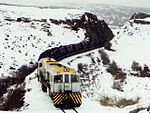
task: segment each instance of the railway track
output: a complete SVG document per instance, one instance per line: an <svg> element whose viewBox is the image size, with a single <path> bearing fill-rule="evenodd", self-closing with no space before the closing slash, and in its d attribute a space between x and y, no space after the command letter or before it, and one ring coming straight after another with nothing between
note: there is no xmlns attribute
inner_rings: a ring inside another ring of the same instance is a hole
<svg viewBox="0 0 150 113"><path fill-rule="evenodd" d="M68 110L69 112L70 113L70 111L73 113L79 113L75 108L64 110L66 109L60 108L63 113L67 113Z"/></svg>

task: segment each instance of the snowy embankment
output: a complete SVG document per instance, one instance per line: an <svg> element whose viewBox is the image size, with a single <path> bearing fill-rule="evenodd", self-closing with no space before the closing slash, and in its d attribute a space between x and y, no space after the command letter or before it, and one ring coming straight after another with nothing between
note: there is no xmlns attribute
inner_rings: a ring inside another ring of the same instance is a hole
<svg viewBox="0 0 150 113"><path fill-rule="evenodd" d="M72 43L76 43L81 42L84 38L84 32L82 29L77 32L70 29L67 29L62 25L59 26L54 24L50 23L49 19L66 19L77 18L85 12L83 11L68 9L48 9L30 8L11 6L1 6L0 9L0 37L1 35L0 42L1 47L0 56L0 64L1 68L0 69L1 75L6 76L8 76L11 68L17 69L19 67L24 64L28 64L29 62L33 63L36 62L40 54L44 51L53 47ZM33 22L16 22L17 18L21 18L23 17L28 18ZM8 20L13 20L11 21L6 21ZM46 21L43 20L45 19Z"/></svg>
<svg viewBox="0 0 150 113"><path fill-rule="evenodd" d="M128 113L130 111L139 107L147 107L150 102L150 91L149 78L138 78L130 75L131 65L134 60L140 63L141 65L146 64L149 66L148 62L150 61L148 52L145 52L149 46L150 39L149 38L150 30L149 32L150 25L140 25L132 23L128 23L123 26L119 32L112 41L112 49L116 50L115 52L111 52L103 49L98 49L68 58L61 61L62 63L70 66L78 70L80 63L84 64L85 69L81 70L86 72L87 76L82 77L87 77L87 81L83 82L82 90L83 94L83 101L82 106L76 109L80 113L85 113L89 112L96 113L100 112L107 113ZM58 46L73 43L77 43L83 40L85 31L81 29L77 32L66 28L62 25L55 25L49 21L50 18L55 19L77 18L85 12L74 9L43 9L28 7L5 6L1 5L0 10L0 37L1 35L0 42L2 46L0 53L0 75L7 76L13 71L19 67L23 64L35 63L37 61L39 54L45 50ZM22 112L28 113L30 112L35 113L33 112L53 113L58 112L56 113L63 112L54 107L49 96L41 91L40 85L35 77L37 72L33 72L30 76L26 78L26 89L30 89L30 91L26 92L25 99L25 105L21 108ZM121 91L111 88L116 81L112 75L106 71L109 66L108 64L103 65L101 54L101 50L107 53L111 62L114 60L129 76L123 82L121 86ZM99 100L106 96L110 98L121 99L123 98L128 99L135 99L139 98L139 102L133 105L119 108L115 106L109 107L102 106ZM28 18L33 22L16 22L17 18L21 18L22 17ZM144 110L140 112L146 113L148 111ZM72 112L69 110L67 110L67 113ZM0 113L5 113L4 111L0 111ZM12 21L6 21L8 20L14 20Z"/></svg>
<svg viewBox="0 0 150 113"><path fill-rule="evenodd" d="M125 24L119 31L111 42L112 43L112 47L111 48L116 51L114 52L104 50L108 55L110 59L110 62L115 61L118 66L127 74L126 79L123 80L123 82L118 82L119 84L119 90L113 88L114 83L117 82L110 74L106 71L109 66L110 65L104 65L102 62L101 55L99 54L99 50L95 50L91 52L85 53L79 56L79 55L71 57L61 62L65 63L68 62L68 64L76 68L77 68L79 63L86 65L87 70L86 70L88 75L90 71L89 80L91 81L86 84L90 85L82 88L86 91L82 94L86 97L89 97L99 102L101 98L105 96L115 100L115 101L121 99L126 99L139 100L136 104L128 106L123 108L119 108L118 112L123 113L128 113L133 110L138 108L143 107L144 110L141 110L140 113L147 113L146 109L149 105L150 101L150 86L149 82L150 78L148 77L140 77L134 76L130 73L134 73L138 74L141 72L134 72L131 68L134 61L138 62L142 69L144 70L144 65L147 65L149 68L150 55L148 52L149 45L150 39L149 37L150 33L150 25L144 24L136 24L131 20ZM112 108L109 112L115 113L116 108ZM143 19L144 22L144 20L148 21L149 19L148 17L147 19ZM149 74L150 73L148 70L147 74ZM102 50L104 49L99 49Z"/></svg>
<svg viewBox="0 0 150 113"><path fill-rule="evenodd" d="M142 65L147 64L149 67L150 65L148 62L150 61L150 54L148 52L149 45L150 39L149 37L150 33L150 25L143 24L136 24L132 22L132 20L129 21L131 22L128 22L123 26L119 32L119 33L112 41L112 48L118 51L114 53L110 53L112 59L113 59L122 67L124 67L128 69L130 68L133 61L137 61L138 62ZM144 20L148 21L149 19L148 17L147 19L143 19L144 22Z"/></svg>

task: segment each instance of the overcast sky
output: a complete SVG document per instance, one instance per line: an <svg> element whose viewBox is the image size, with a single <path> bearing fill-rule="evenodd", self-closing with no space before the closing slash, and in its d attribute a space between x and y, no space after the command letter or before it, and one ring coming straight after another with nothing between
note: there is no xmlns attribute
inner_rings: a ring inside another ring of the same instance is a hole
<svg viewBox="0 0 150 113"><path fill-rule="evenodd" d="M150 0L0 0L0 3L18 4L23 5L40 5L44 6L55 5L62 5L68 3L76 3L81 5L82 3L83 5L89 3L106 4L112 4L119 5L128 6L137 7L141 7L150 8Z"/></svg>
<svg viewBox="0 0 150 113"><path fill-rule="evenodd" d="M150 0L90 0L95 2L98 3L111 4L121 5L128 6L132 6L135 7L133 6L138 7L143 7L150 8Z"/></svg>

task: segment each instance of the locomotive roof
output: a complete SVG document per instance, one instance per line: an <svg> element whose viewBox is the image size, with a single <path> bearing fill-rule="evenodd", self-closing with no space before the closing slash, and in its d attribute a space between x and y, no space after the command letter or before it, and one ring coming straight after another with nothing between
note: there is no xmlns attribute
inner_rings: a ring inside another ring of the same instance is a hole
<svg viewBox="0 0 150 113"><path fill-rule="evenodd" d="M67 67L59 63L59 62L52 58L42 58L41 61L42 59L43 63L47 64L47 66L51 71L53 73L64 73L68 72L73 73L77 71L69 67Z"/></svg>

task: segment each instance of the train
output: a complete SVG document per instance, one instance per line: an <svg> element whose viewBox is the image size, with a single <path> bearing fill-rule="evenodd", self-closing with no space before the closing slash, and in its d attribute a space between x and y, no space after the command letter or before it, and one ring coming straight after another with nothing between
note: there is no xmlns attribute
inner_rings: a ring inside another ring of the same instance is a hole
<svg viewBox="0 0 150 113"><path fill-rule="evenodd" d="M38 80L41 84L41 88L43 92L47 92L48 94L51 98L55 107L60 108L71 108L78 107L81 105L82 101L81 89L80 85L81 85L80 81L80 77L76 70L62 64L54 59L50 57L43 57L45 58L41 58L38 62L37 74Z"/></svg>

